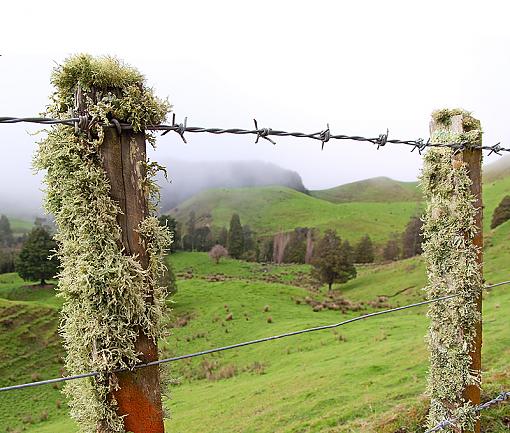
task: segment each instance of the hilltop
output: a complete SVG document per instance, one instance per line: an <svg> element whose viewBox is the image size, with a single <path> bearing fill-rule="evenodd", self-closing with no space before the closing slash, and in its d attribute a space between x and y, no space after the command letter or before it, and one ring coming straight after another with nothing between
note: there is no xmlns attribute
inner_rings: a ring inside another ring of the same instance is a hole
<svg viewBox="0 0 510 433"><path fill-rule="evenodd" d="M231 161L197 162L173 160L161 161L167 169L169 183L160 175L158 183L161 187L161 206L163 210L172 208L198 193L210 188L226 188L255 187L273 185L279 185L302 192L306 191L299 173L282 168L275 164L261 161Z"/></svg>
<svg viewBox="0 0 510 433"><path fill-rule="evenodd" d="M422 200L422 196L418 186L418 182L405 182L399 181L386 177L377 177L369 179L353 182L328 189L310 191L311 196L335 203L364 202L401 202L410 201L417 202Z"/></svg>

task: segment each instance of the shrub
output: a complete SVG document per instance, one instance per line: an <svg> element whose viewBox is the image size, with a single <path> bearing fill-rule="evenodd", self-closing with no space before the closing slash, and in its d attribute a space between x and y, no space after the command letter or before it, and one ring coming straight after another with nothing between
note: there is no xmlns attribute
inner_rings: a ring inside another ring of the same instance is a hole
<svg viewBox="0 0 510 433"><path fill-rule="evenodd" d="M510 196L505 196L496 208L494 212L493 217L491 223L491 229L495 228L510 219Z"/></svg>
<svg viewBox="0 0 510 433"><path fill-rule="evenodd" d="M228 256L228 252L226 248L219 244L217 244L213 246L209 252L209 256L217 265L222 257L226 257Z"/></svg>

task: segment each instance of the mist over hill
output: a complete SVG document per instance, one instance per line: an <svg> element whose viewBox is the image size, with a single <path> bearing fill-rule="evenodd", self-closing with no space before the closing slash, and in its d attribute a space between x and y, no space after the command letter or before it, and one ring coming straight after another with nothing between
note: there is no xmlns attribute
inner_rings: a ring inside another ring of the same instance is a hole
<svg viewBox="0 0 510 433"><path fill-rule="evenodd" d="M299 173L282 168L272 163L260 161L229 161L207 162L194 162L174 160L161 161L168 171L168 182L161 174L157 181L161 187L161 210L165 211L173 208L198 193L207 189L222 188L254 187L275 185L287 187L302 192L307 192Z"/></svg>

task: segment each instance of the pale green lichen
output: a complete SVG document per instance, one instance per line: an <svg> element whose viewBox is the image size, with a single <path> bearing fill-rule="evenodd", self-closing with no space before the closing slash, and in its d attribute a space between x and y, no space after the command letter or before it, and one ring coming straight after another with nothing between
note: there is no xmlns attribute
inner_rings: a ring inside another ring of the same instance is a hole
<svg viewBox="0 0 510 433"><path fill-rule="evenodd" d="M45 208L54 215L58 230L56 237L62 269L59 275L59 291L65 301L62 312L61 332L67 352L66 369L71 375L94 371L105 372L124 367L131 367L139 361L134 344L140 330L155 341L162 335L162 319L166 303L166 288L160 284L166 271L164 255L171 241L168 229L160 227L154 215L146 218L138 228L149 258L148 268L144 268L136 257L125 254L121 247L121 229L116 219L121 212L119 205L110 196L110 185L102 164L100 152L103 136L103 127L97 122L88 133L82 132L75 134L72 127L61 125L53 127L41 143L34 161L35 168L47 171L45 178L46 189ZM52 79L55 90L47 113L63 119L72 114L75 91L78 85L85 92L89 114L99 121L107 121L113 118L133 124L135 130L142 130L145 125L163 122L170 105L156 98L151 89L146 88L142 74L113 58L96 58L86 55L80 55L71 58L54 71ZM70 397L71 415L78 423L83 432L94 433L99 430L105 433L124 433L123 421L116 412L116 403L109 393L117 386L113 375L103 374L98 379L90 378L66 383L65 393ZM147 165L147 176L142 182L146 196L153 199L158 196L157 186L150 177L158 166Z"/></svg>
<svg viewBox="0 0 510 433"><path fill-rule="evenodd" d="M430 428L445 419L456 417L462 427L467 428L473 425L475 418L472 407L463 397L463 391L469 385L480 385L479 373L472 371L470 353L473 349L476 333L476 327L481 318L477 310L477 301L483 286L481 267L477 262L478 250L472 241L477 233L475 199L471 192L471 182L466 166L462 164L452 165L453 152L449 147L429 150L425 156L421 182L427 202L423 228L424 242L423 249L426 262L429 281L427 293L429 299L454 294L460 295L447 301L431 304L428 314L431 322L427 339L430 351L430 368L427 388L431 398L431 404L428 420ZM442 110L433 114L439 127L432 138L432 142L451 142L470 137L469 143L479 146L481 133L478 121L461 110ZM471 129L461 136L449 132L451 115L463 114L463 124L478 125L478 129ZM454 431L451 426L446 431Z"/></svg>

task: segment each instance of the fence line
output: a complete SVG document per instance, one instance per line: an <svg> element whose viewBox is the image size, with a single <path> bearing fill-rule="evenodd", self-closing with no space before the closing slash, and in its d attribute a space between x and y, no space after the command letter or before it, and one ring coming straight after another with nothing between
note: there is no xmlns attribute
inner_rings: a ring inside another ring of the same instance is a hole
<svg viewBox="0 0 510 433"><path fill-rule="evenodd" d="M473 410L473 412L476 413L489 408L510 399L510 392L501 392L498 396L493 399L486 402L477 406ZM432 428L426 431L425 433L432 433L437 432L446 428L450 426L454 426L458 419L459 418L451 418L442 421Z"/></svg>
<svg viewBox="0 0 510 433"><path fill-rule="evenodd" d="M446 300L459 296L461 294L453 294L445 296L393 308L371 313L348 319L338 323L314 327L305 329L262 338L197 352L159 360L147 363L135 365L131 368L122 368L114 370L110 372L98 372L98 371L63 377L9 386L0 388L0 392L8 391L73 380L91 377L95 377L101 374L116 373L144 368L196 357L238 348L288 337L322 330L331 329L369 318L379 316ZM510 280L484 286L485 291L503 285L510 284Z"/></svg>
<svg viewBox="0 0 510 433"><path fill-rule="evenodd" d="M474 148L468 142L446 143L431 143L429 138L426 142L423 138L411 140L389 139L389 130L373 138L354 135L332 134L328 124L326 129L319 132L312 133L290 132L268 128L259 128L256 120L254 119L255 129L250 130L239 128L211 128L187 126L187 118L180 124L175 123L175 114L171 125L146 125L145 130L162 131L164 135L172 131L177 133L186 144L184 132L197 133L248 135L256 135L256 143L262 138L276 144L270 137L275 136L282 137L289 136L297 138L308 138L322 142L322 149L329 140L347 140L372 143L379 149L387 144L400 144L412 147L411 152L417 150L419 154L428 147L447 147L459 152L467 148ZM63 119L58 119L43 117L5 117L0 117L0 124L29 123L48 125L62 124L72 126L77 130L88 130L96 121L85 116ZM501 156L501 152L510 152L510 148L501 147L501 142L491 146L483 146L475 147ZM119 135L122 130L131 129L133 125L122 123L112 118L112 123L104 126L117 128Z"/></svg>

